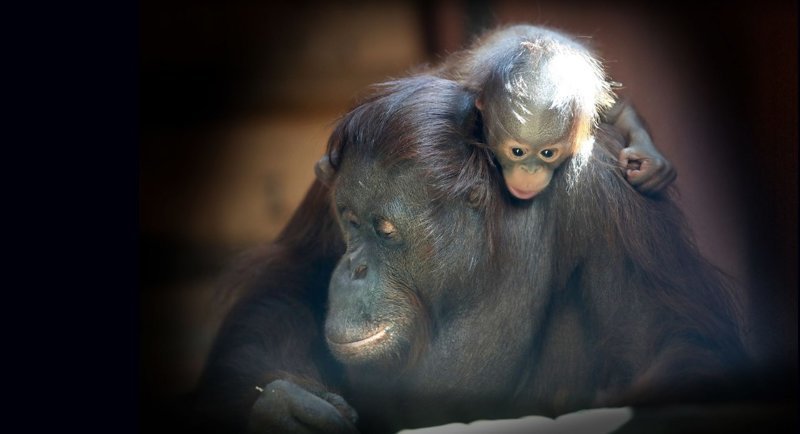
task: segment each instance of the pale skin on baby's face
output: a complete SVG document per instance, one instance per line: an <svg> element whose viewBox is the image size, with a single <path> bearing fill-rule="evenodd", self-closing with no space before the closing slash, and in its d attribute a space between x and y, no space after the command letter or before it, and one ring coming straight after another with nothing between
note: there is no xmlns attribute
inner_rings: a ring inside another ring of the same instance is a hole
<svg viewBox="0 0 800 434"><path fill-rule="evenodd" d="M495 153L502 168L504 179L509 192L519 199L525 200L533 198L546 188L552 178L553 172L570 154L570 144L565 136L564 139L553 143L542 143L535 145L521 142L514 139L507 139L498 145L491 146Z"/></svg>
<svg viewBox="0 0 800 434"><path fill-rule="evenodd" d="M570 142L570 133L574 125L560 113L544 102L528 106L523 118L525 122L518 122L519 116L506 118L503 123L515 125L514 129L518 137L505 137L495 141L491 134L487 134L489 144L502 168L503 176L508 190L514 197L524 200L532 199L547 187L552 177L554 170L568 158L574 148ZM487 131L493 126L492 122L501 122L484 110L482 102L478 99L475 106L484 113Z"/></svg>

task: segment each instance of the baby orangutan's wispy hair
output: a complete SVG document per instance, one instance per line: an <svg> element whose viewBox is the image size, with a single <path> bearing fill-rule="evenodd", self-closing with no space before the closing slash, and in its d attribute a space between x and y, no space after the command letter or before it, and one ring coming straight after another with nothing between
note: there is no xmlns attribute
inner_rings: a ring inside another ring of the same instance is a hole
<svg viewBox="0 0 800 434"><path fill-rule="evenodd" d="M557 111L558 115L569 121L571 125L569 139L571 153L582 163L590 156L594 141L594 135L602 112L613 105L615 98L601 62L593 54L589 49L565 36L543 28L538 28L535 34L522 34L515 38L499 54L486 78L487 82L483 94L487 99L486 103L496 109L510 107L510 116L498 116L499 129L497 136L514 137L509 133L517 128L506 124L510 121L524 125L532 117L530 107L546 106Z"/></svg>

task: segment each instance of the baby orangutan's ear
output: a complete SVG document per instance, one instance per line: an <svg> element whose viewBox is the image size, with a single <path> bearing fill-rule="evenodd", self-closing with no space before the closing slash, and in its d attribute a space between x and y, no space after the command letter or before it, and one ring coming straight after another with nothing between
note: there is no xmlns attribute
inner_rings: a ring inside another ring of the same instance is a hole
<svg viewBox="0 0 800 434"><path fill-rule="evenodd" d="M467 195L467 204L472 208L482 208L486 206L487 199L489 192L485 186L476 185L472 187Z"/></svg>
<svg viewBox="0 0 800 434"><path fill-rule="evenodd" d="M478 96L475 100L475 106L478 110L482 112L483 110L483 105L482 96Z"/></svg>
<svg viewBox="0 0 800 434"><path fill-rule="evenodd" d="M336 170L331 163L330 159L328 155L324 155L315 165L315 174L318 180L323 184L331 188L331 186L336 174Z"/></svg>

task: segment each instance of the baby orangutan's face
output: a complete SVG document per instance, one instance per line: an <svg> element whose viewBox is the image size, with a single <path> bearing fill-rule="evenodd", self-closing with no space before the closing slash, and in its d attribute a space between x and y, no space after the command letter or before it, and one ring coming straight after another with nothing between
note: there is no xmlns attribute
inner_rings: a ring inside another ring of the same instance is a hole
<svg viewBox="0 0 800 434"><path fill-rule="evenodd" d="M565 137L561 140L550 143L540 143L533 145L509 138L498 145L492 147L501 166L506 185L510 193L518 199L527 200L534 197L547 187L552 177L554 171L570 154L570 145Z"/></svg>
<svg viewBox="0 0 800 434"><path fill-rule="evenodd" d="M476 102L476 106L482 113L487 141L502 168L503 175L508 191L515 197L522 200L527 200L534 197L547 187L552 177L554 170L570 156L574 148L570 142L572 130L574 126L572 117L553 107L549 100L540 98L524 101L507 98L492 98L487 106L480 97Z"/></svg>

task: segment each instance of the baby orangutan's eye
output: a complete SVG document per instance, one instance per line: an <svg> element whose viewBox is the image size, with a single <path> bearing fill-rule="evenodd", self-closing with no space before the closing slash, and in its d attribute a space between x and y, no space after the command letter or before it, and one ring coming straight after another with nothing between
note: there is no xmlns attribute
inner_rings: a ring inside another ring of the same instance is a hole
<svg viewBox="0 0 800 434"><path fill-rule="evenodd" d="M539 153L542 158L546 161L552 160L556 158L558 155L558 149L549 148L543 150Z"/></svg>
<svg viewBox="0 0 800 434"><path fill-rule="evenodd" d="M399 237L397 229L393 223L383 218L379 218L375 223L375 230L377 234L381 237L385 239L395 240Z"/></svg>
<svg viewBox="0 0 800 434"><path fill-rule="evenodd" d="M521 148L517 147L513 147L515 148L512 148L512 155L519 158L523 157L525 155L525 151Z"/></svg>

